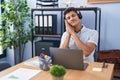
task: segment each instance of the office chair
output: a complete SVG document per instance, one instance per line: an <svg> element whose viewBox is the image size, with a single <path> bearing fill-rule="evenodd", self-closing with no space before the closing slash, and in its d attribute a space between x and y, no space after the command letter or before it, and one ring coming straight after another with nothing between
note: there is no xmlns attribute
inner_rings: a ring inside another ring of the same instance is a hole
<svg viewBox="0 0 120 80"><path fill-rule="evenodd" d="M98 56L98 54L96 50L94 53L94 61L97 62Z"/></svg>

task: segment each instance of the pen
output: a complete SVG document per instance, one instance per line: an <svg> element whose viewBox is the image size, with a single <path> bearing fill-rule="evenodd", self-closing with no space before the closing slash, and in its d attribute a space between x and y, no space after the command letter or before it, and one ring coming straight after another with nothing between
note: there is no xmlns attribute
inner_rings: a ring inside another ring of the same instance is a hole
<svg viewBox="0 0 120 80"><path fill-rule="evenodd" d="M105 68L105 62L103 62L102 68Z"/></svg>
<svg viewBox="0 0 120 80"><path fill-rule="evenodd" d="M108 64L107 65L106 63L105 68L108 68Z"/></svg>

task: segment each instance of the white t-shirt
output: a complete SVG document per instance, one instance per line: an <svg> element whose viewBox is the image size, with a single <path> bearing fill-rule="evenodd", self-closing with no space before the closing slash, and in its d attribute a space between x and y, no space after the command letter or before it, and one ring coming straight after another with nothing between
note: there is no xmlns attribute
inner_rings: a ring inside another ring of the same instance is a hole
<svg viewBox="0 0 120 80"><path fill-rule="evenodd" d="M83 25L83 27L80 32L77 33L78 36L80 40L84 43L92 42L92 43L96 44L97 47L98 39L98 32L95 30L94 30L87 28ZM72 36L70 37L69 48L72 49L78 49L76 45ZM92 53L87 57L84 56L84 61L94 61L94 56L95 48ZM61 39L61 43L63 43L66 37L66 32L64 32Z"/></svg>

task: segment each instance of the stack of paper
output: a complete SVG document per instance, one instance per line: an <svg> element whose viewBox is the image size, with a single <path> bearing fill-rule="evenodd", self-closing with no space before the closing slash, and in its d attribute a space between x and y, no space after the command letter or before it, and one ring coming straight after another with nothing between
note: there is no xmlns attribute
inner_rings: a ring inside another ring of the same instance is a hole
<svg viewBox="0 0 120 80"><path fill-rule="evenodd" d="M23 68L20 68L12 72L7 75L2 77L1 79L0 77L0 80L30 80L30 78L31 78L40 72L42 71L40 70L36 70Z"/></svg>
<svg viewBox="0 0 120 80"><path fill-rule="evenodd" d="M24 62L24 64L31 66L39 66L41 62L40 61L39 59L35 59L37 60L27 61L29 62Z"/></svg>

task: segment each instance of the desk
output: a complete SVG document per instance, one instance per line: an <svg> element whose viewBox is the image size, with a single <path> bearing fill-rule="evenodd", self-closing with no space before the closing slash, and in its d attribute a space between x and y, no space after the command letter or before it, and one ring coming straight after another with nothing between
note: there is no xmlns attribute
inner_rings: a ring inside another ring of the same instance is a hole
<svg viewBox="0 0 120 80"><path fill-rule="evenodd" d="M82 71L78 70L75 70L67 69L67 72L64 77L64 80L112 80L113 76L113 72L114 64L108 64L108 68L103 68L102 72L96 72L92 71L92 68L95 67L102 67L102 63L94 62L87 62L89 65L86 70ZM39 67L35 67L26 65L22 62L23 63L20 63L12 67L0 72L0 77L1 77L17 69L23 67L21 68L26 68L40 70L40 69ZM31 79L29 80L52 80L52 78L48 71L43 71L41 72L35 76ZM33 57L35 58L28 59L27 61L31 61L32 60L37 59L37 57Z"/></svg>

